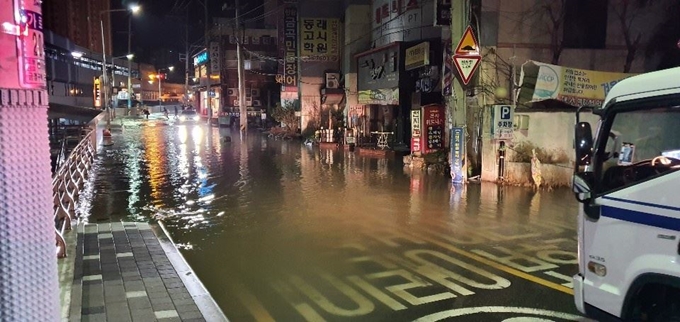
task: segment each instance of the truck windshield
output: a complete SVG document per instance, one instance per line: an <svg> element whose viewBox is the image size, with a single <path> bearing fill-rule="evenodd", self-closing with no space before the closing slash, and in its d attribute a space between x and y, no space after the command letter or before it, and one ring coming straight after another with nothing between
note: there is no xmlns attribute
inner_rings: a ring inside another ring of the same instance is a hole
<svg viewBox="0 0 680 322"><path fill-rule="evenodd" d="M670 107L630 111L623 111L614 115L604 151L600 156L602 190L606 191L614 189L641 181L657 175L680 168L680 154L680 136L678 132L680 128L680 108Z"/></svg>

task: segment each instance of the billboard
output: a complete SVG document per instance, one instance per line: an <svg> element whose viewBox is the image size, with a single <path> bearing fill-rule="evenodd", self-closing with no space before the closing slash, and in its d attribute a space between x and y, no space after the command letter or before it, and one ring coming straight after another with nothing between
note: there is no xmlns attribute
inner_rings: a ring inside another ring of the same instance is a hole
<svg viewBox="0 0 680 322"><path fill-rule="evenodd" d="M334 62L339 60L339 19L302 18L300 24L300 56L303 61L329 61Z"/></svg>

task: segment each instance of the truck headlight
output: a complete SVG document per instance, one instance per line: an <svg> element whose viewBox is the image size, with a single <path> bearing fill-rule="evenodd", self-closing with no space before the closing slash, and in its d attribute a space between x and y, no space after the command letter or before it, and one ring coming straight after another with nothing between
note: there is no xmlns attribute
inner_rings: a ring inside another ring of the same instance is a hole
<svg viewBox="0 0 680 322"><path fill-rule="evenodd" d="M186 117L184 116L180 116L179 119L181 121L185 121Z"/></svg>

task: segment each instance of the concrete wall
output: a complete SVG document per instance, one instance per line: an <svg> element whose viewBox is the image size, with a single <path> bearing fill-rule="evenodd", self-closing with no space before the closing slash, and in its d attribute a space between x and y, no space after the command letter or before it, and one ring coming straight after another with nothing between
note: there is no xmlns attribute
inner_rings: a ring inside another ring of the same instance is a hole
<svg viewBox="0 0 680 322"><path fill-rule="evenodd" d="M524 141L528 141L541 148L556 152L563 151L569 159L569 164L573 164L574 158L573 146L575 115L575 111L534 111L526 109L516 110L515 116L529 116L529 125L527 130L515 130L512 140L504 141L508 147L513 147ZM484 113L482 143L482 170L481 179L487 181L495 181L498 177L498 160L500 141L492 138L490 127L492 114L487 106ZM582 113L581 117L583 121L589 122L595 132L597 128L599 117L590 113ZM510 148L506 153L507 158L511 158L513 153Z"/></svg>

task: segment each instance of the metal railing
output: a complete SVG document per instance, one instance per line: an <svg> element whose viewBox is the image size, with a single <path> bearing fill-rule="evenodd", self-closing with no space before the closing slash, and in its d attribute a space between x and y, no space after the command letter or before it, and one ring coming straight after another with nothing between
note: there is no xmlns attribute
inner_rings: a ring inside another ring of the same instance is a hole
<svg viewBox="0 0 680 322"><path fill-rule="evenodd" d="M67 245L63 235L72 228L71 222L78 218L77 209L77 204L80 192L84 185L88 177L96 153L95 144L95 130L91 130L83 135L80 141L67 158L60 160L57 164L57 171L54 172L52 184L53 189L54 215L56 242L56 254L58 258L65 258Z"/></svg>

